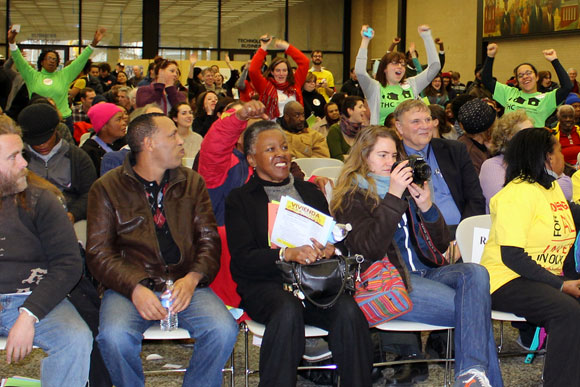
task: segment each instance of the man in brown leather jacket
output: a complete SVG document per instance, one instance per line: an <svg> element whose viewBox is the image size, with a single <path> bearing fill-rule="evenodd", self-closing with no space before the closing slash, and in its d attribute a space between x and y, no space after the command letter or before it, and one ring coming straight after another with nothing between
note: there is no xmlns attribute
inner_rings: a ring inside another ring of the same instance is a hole
<svg viewBox="0 0 580 387"><path fill-rule="evenodd" d="M172 120L160 113L150 113L136 118L128 127L127 140L131 150L122 166L111 171L95 182L89 194L87 262L93 275L105 287L100 314L100 332L97 339L114 384L120 386L135 386L145 384L140 356L142 332L166 316L166 310L158 299L167 279L174 282L172 311L178 313L180 327L187 329L195 340L195 348L182 384L188 385L221 386L222 381L221 370L228 358L236 341L237 325L219 298L207 287L219 271L220 243L217 228L208 193L203 180L198 174L181 166L183 143Z"/></svg>

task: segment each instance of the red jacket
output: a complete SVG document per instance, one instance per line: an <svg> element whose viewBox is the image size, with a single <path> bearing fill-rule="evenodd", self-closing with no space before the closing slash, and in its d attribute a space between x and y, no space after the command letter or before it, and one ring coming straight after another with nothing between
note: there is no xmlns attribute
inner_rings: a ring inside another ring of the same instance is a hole
<svg viewBox="0 0 580 387"><path fill-rule="evenodd" d="M261 102L265 102L263 100L267 86L271 83L276 88L276 84L271 78L267 79L262 75L261 68L266 56L267 52L260 48L253 57L249 69L250 77L255 90L259 93ZM296 100L302 104L303 104L302 93L302 87L305 81L309 67L309 59L299 50L290 44L286 52L296 63L298 67L294 74L295 81L294 85L296 92ZM280 115L277 104L271 111L267 112L271 119L278 118Z"/></svg>

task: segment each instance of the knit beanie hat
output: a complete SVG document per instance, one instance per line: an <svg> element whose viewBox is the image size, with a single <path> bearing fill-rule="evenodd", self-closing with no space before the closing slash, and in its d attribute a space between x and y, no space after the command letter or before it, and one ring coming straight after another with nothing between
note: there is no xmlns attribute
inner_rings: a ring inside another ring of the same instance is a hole
<svg viewBox="0 0 580 387"><path fill-rule="evenodd" d="M459 110L458 119L466 133L475 134L483 132L492 126L496 118L496 111L484 101L476 98L465 103Z"/></svg>
<svg viewBox="0 0 580 387"><path fill-rule="evenodd" d="M97 104L102 102L106 102L108 101L106 97L100 94L99 94L95 96L93 100L92 105L93 106Z"/></svg>
<svg viewBox="0 0 580 387"><path fill-rule="evenodd" d="M56 128L60 121L58 113L51 105L43 103L35 103L24 108L18 115L18 123L23 131L23 141L32 146L40 145L48 141L55 132Z"/></svg>
<svg viewBox="0 0 580 387"><path fill-rule="evenodd" d="M570 93L566 99L565 105L571 105L574 103L580 103L580 97L575 93Z"/></svg>
<svg viewBox="0 0 580 387"><path fill-rule="evenodd" d="M87 113L88 116L95 132L98 133L115 114L122 111L120 107L114 104L110 103L100 103L91 107Z"/></svg>

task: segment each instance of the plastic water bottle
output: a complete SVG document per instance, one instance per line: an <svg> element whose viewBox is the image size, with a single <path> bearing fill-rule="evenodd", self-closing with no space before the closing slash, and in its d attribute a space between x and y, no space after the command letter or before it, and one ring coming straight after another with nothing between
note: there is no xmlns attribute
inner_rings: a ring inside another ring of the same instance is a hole
<svg viewBox="0 0 580 387"><path fill-rule="evenodd" d="M352 227L350 223L343 224L337 223L333 228L333 229L329 238L328 242L332 244L340 242L345 239L347 235L352 229Z"/></svg>
<svg viewBox="0 0 580 387"><path fill-rule="evenodd" d="M174 284L172 280L166 280L166 286L165 290L161 296L161 302L162 306L166 309L167 313L166 317L160 321L160 329L163 331L169 331L174 330L178 328L178 314L170 311L170 307L172 306L172 302L171 298Z"/></svg>

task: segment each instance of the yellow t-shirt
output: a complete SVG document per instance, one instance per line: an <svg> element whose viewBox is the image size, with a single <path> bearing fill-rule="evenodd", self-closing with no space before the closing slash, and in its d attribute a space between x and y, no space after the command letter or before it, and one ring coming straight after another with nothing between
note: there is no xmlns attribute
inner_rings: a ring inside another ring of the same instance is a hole
<svg viewBox="0 0 580 387"><path fill-rule="evenodd" d="M317 82L319 82L323 80L326 80L328 87L333 88L334 86L334 81L333 74L329 71L323 68L320 72L311 70L311 71L317 78ZM322 88L316 88L317 92L323 96L325 98L326 102L328 102L330 98L326 93L326 89Z"/></svg>
<svg viewBox="0 0 580 387"><path fill-rule="evenodd" d="M521 276L505 266L501 258L500 246L511 246L523 248L528 255L539 265L556 275L561 275L564 261L575 240L576 232L573 218L569 206L559 185L554 181L549 191L536 182L532 184L518 180L513 180L490 200L490 208L492 224L488 240L480 263L488 270L490 277L490 289L492 293L508 282Z"/></svg>

